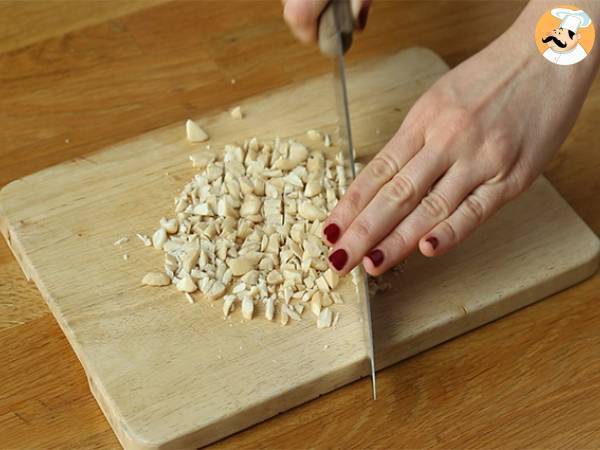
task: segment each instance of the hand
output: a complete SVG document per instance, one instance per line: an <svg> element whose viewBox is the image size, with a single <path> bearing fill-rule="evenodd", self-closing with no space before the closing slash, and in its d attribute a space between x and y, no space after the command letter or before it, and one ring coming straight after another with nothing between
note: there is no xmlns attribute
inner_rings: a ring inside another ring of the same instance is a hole
<svg viewBox="0 0 600 450"><path fill-rule="evenodd" d="M284 19L289 26L292 32L301 42L308 43L313 43L317 41L318 21L321 13L330 0L282 0L284 7ZM351 8L353 16L355 20L355 26L358 31L362 31L366 25L371 0L351 0Z"/></svg>
<svg viewBox="0 0 600 450"><path fill-rule="evenodd" d="M531 28L514 27L489 46L445 75L421 97L408 114L397 133L356 178L324 224L324 239L331 247L330 264L343 275L362 262L368 273L376 277L399 263L418 247L425 256L439 256L460 243L504 204L524 191L542 171L545 164L559 148L575 121L600 59L590 57L574 66L555 66L537 53L530 40Z"/></svg>

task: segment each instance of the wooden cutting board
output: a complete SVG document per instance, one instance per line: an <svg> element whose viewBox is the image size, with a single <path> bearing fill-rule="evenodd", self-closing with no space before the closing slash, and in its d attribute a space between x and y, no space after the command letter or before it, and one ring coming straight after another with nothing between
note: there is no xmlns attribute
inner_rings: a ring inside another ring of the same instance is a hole
<svg viewBox="0 0 600 450"><path fill-rule="evenodd" d="M224 321L219 307L201 299L191 306L174 288L155 289L139 286L142 275L161 266L162 253L145 247L133 236L137 232L151 233L160 217L171 213L173 197L194 173L187 158L189 152L205 148L186 143L183 122L124 142L83 159L62 164L9 184L0 193L0 227L26 276L35 282L85 368L92 391L122 444L128 448L191 448L204 445L352 381L367 373L363 328L357 303L347 297L337 329L317 330L311 320L282 327L258 317L249 323L240 323L239 315ZM516 201L504 208L457 250L437 260L411 256L398 276L391 278L392 288L372 300L378 368L382 368L531 303L582 280L597 270L600 245L596 236L543 178ZM352 68L348 76L355 140L359 155L367 159L390 138L417 97L449 68L434 53L424 49L411 49L395 56ZM305 140L304 131L310 128L333 131L335 118L330 77L324 77L252 98L242 104L246 119L234 122L225 110L198 120L210 134L213 148L249 137L272 138L275 134ZM131 240L120 248L112 243L125 234ZM370 401L370 391L364 390L365 402Z"/></svg>

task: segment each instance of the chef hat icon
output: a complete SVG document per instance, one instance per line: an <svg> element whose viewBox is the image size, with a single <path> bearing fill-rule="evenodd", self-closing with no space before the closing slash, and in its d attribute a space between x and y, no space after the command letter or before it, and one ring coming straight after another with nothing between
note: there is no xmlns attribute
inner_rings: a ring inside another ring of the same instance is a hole
<svg viewBox="0 0 600 450"><path fill-rule="evenodd" d="M551 14L555 17L561 20L560 28L570 30L575 33L581 28L588 27L592 22L590 16L582 10L576 10L576 11L566 8L555 8L551 10Z"/></svg>

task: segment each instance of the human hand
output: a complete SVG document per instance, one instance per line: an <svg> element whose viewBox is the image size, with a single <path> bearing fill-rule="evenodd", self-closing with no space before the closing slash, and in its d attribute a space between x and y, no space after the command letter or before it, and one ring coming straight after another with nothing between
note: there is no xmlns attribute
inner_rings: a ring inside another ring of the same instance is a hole
<svg viewBox="0 0 600 450"><path fill-rule="evenodd" d="M313 43L317 41L317 34L319 17L329 0L282 0L284 7L284 19L290 28L292 32L301 42L308 43ZM369 10L371 4L371 0L351 0L351 8L355 23L356 30L361 31L365 28Z"/></svg>
<svg viewBox="0 0 600 450"><path fill-rule="evenodd" d="M395 135L362 171L324 223L324 239L331 247L330 264L343 275L362 262L369 275L378 276L399 263L418 247L425 256L439 256L459 244L504 204L525 190L541 172L546 163L558 149L574 123L597 67L598 60L587 59L575 66L558 66L550 64L529 46L529 30L513 28L485 49L446 74L417 101Z"/></svg>

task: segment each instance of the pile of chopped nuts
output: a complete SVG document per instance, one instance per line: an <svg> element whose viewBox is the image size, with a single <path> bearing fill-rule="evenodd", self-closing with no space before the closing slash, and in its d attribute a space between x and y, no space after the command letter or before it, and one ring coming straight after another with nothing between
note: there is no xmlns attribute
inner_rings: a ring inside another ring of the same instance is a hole
<svg viewBox="0 0 600 450"><path fill-rule="evenodd" d="M340 317L330 307L343 302L336 288L339 282L338 274L328 266L327 257L328 250L321 238L322 223L346 189L347 178L341 154L334 161L323 153L294 140L283 140L278 137L273 141L261 142L255 137L239 145L225 145L222 159L208 149L191 155L190 160L199 171L174 201L174 218L161 218L160 226L151 237L137 235L145 244L164 251L164 271L146 273L141 283L150 286L164 286L172 284L193 303L192 294L199 292L207 299L221 301L225 318L239 309L244 320L252 319L259 303L267 320L272 321L277 315L282 326L290 320L302 321L305 310L313 314L318 328L331 327ZM209 136L194 122L188 121L186 127L189 141L205 141ZM307 137L330 147L331 141L327 134L310 129ZM236 118L244 117L239 109L234 109L231 114Z"/></svg>

